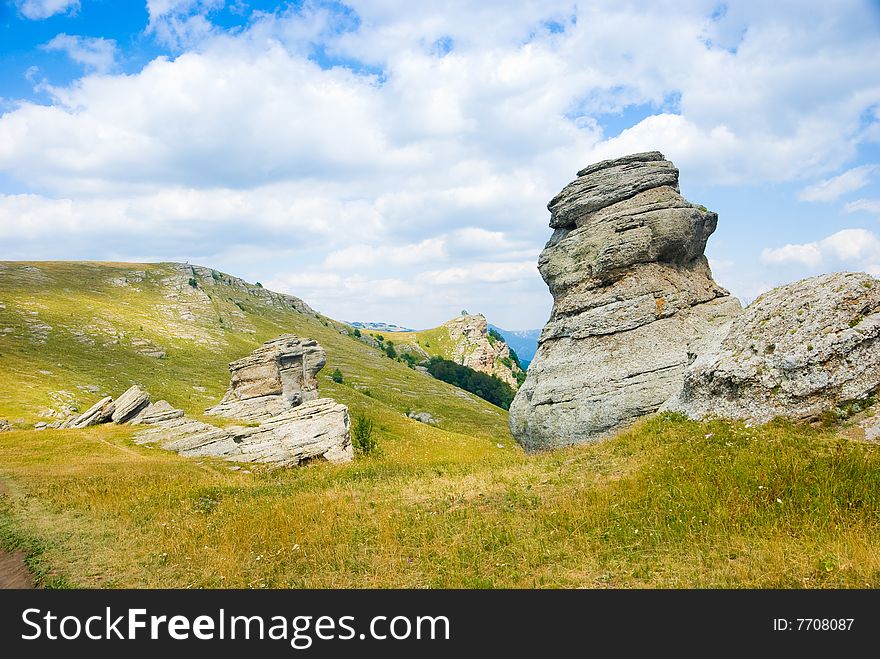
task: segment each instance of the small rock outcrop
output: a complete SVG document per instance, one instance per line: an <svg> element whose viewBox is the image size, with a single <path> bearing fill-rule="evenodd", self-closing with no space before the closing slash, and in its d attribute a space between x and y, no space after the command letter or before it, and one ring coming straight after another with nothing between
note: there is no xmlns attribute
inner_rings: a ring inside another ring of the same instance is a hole
<svg viewBox="0 0 880 659"><path fill-rule="evenodd" d="M741 312L741 304L713 280L703 249L717 225L717 215L684 199L679 193L677 168L657 151L597 163L586 168L548 204L554 232L539 258L538 267L555 300L551 316L542 332L537 353L509 410L512 435L529 451L577 443L595 441L655 410L681 389L685 368L713 334Z"/></svg>
<svg viewBox="0 0 880 659"><path fill-rule="evenodd" d="M160 400L155 403L150 404L129 421L132 425L149 424L155 424L183 417L185 412L174 407L164 400Z"/></svg>
<svg viewBox="0 0 880 659"><path fill-rule="evenodd" d="M86 411L80 415L67 420L59 427L64 428L82 428L107 422L111 419L116 407L113 398L108 396L102 399L96 403Z"/></svg>
<svg viewBox="0 0 880 659"><path fill-rule="evenodd" d="M12 431L12 427L11 425L7 420L1 419L0 420L0 432Z"/></svg>
<svg viewBox="0 0 880 659"><path fill-rule="evenodd" d="M246 357L230 364L231 380L229 388L220 403L206 412L210 414L245 420L255 420L266 419L308 401L315 400L318 396L317 374L326 362L325 352L315 340L299 338L293 335L284 335L265 344Z"/></svg>
<svg viewBox="0 0 880 659"><path fill-rule="evenodd" d="M150 398L147 392L143 391L138 385L134 385L116 399L113 411L111 415L112 421L118 424L125 423L129 421L150 404Z"/></svg>
<svg viewBox="0 0 880 659"><path fill-rule="evenodd" d="M285 335L261 346L250 355L230 364L231 384L221 403L206 412L210 414L240 420L258 420L258 425L220 427L185 417L162 400L148 407L131 423L149 423L150 427L136 435L135 441L142 444L158 443L161 447L188 456L212 456L238 462L267 463L276 466L292 466L317 458L333 462L350 461L353 457L348 408L329 398L318 398L317 374L326 362L324 350L314 340Z"/></svg>
<svg viewBox="0 0 880 659"><path fill-rule="evenodd" d="M222 428L187 418L180 418L155 425L137 435L135 441L140 444L156 443L162 448L175 451L187 457L220 457L234 462L265 463L280 467L297 465L310 460L320 458L335 463L350 461L353 455L349 429L349 415L345 406L327 398L313 400L266 420L256 427L235 426Z"/></svg>
<svg viewBox="0 0 880 659"><path fill-rule="evenodd" d="M490 335L486 318L481 314L469 314L459 316L443 324L443 328L447 330L452 343L451 353L447 358L474 370L496 376L516 390L518 383L516 375L522 371L517 364L511 361L509 346L505 342Z"/></svg>
<svg viewBox="0 0 880 659"><path fill-rule="evenodd" d="M868 398L880 385L880 280L863 273L835 273L806 279L777 288L761 296L731 323L727 333L718 337L711 348L698 356L685 372L682 390L664 408L698 418L711 415L765 422L776 416L810 420L841 404Z"/></svg>
<svg viewBox="0 0 880 659"><path fill-rule="evenodd" d="M408 418L430 425L436 425L440 422L428 412L418 412L410 411L405 414Z"/></svg>

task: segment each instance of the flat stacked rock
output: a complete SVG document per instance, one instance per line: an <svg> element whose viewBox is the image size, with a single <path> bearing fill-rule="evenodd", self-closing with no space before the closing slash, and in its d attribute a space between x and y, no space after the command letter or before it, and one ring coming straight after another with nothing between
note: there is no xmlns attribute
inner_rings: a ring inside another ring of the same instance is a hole
<svg viewBox="0 0 880 659"><path fill-rule="evenodd" d="M112 421L118 424L125 423L133 418L150 404L150 400L149 395L138 386L134 385L117 398L111 416Z"/></svg>
<svg viewBox="0 0 880 659"><path fill-rule="evenodd" d="M141 444L157 443L161 447L190 457L207 456L218 457L237 462L265 463L280 467L297 465L318 458L333 462L350 461L353 457L348 408L329 398L318 398L317 374L326 362L324 350L314 340L285 335L263 345L247 357L230 364L231 384L221 403L206 412L238 420L259 420L256 426L235 425L222 428L185 417L162 400L146 409L132 423L151 423L151 427L137 434L134 441Z"/></svg>
<svg viewBox="0 0 880 659"><path fill-rule="evenodd" d="M866 400L880 388L880 281L865 273L834 273L802 280L783 286L761 296L733 321L727 333L718 337L713 346L698 357L687 369L681 392L664 407L697 418L714 415L763 423L777 416L812 420L837 406ZM866 438L875 440L879 432L867 422Z"/></svg>
<svg viewBox="0 0 880 659"><path fill-rule="evenodd" d="M59 427L63 428L83 428L104 423L110 421L115 409L115 404L113 398L108 396L102 399L96 403L85 412L66 421Z"/></svg>
<svg viewBox="0 0 880 659"><path fill-rule="evenodd" d="M512 435L529 451L598 440L658 408L681 389L685 368L704 348L709 339L742 311L739 302L714 282L704 252L707 240L717 226L717 215L684 199L679 193L677 168L657 151L597 163L586 168L548 204L554 233L539 258L538 267L554 298L553 312L539 339L539 349L509 410Z"/></svg>
<svg viewBox="0 0 880 659"><path fill-rule="evenodd" d="M229 388L220 403L205 413L245 420L261 420L280 414L293 407L318 398L318 387L317 374L326 362L325 352L315 340L297 337L293 335L285 335L266 343L248 356L230 364L231 379Z"/></svg>
<svg viewBox="0 0 880 659"><path fill-rule="evenodd" d="M160 400L147 406L130 421L131 425L150 424L155 424L183 417L185 412L174 407L164 400Z"/></svg>

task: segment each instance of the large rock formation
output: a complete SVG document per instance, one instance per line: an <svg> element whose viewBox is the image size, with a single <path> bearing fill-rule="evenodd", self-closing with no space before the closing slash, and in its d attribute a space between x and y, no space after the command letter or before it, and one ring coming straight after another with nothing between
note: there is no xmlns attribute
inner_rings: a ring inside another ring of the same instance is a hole
<svg viewBox="0 0 880 659"><path fill-rule="evenodd" d="M277 466L290 466L318 458L333 462L343 462L353 459L348 409L332 399L318 397L317 373L326 363L324 350L314 340L285 335L261 346L250 355L230 364L231 384L221 403L206 412L234 419L260 420L259 425L219 427L179 415L164 400L147 408L131 422L151 423L151 427L137 434L135 441L142 444L157 443L163 448L176 451L185 456L212 456L238 462L268 463Z"/></svg>
<svg viewBox="0 0 880 659"><path fill-rule="evenodd" d="M664 407L696 417L714 415L765 422L776 416L809 419L844 403L865 399L880 386L880 281L864 273L836 273L803 280L777 288L759 298L731 323L729 332L717 338L712 348L701 354L686 370L682 391Z"/></svg>
<svg viewBox="0 0 880 659"><path fill-rule="evenodd" d="M192 419L182 418L157 424L138 434L134 440L140 444L157 443L161 447L188 457L214 456L237 462L266 463L276 466L293 466L317 458L333 462L351 461L353 453L349 429L349 415L346 407L329 398L310 401L264 421L256 427L233 426L221 428Z"/></svg>
<svg viewBox="0 0 880 659"><path fill-rule="evenodd" d="M528 451L596 440L644 415L655 411L681 388L685 369L710 336L742 311L739 302L714 282L704 252L707 240L716 228L718 215L687 201L679 193L677 168L656 151L597 163L582 170L549 204L553 234L539 258L539 269L553 296L554 308L539 340L539 349L510 408L510 426L515 437Z"/></svg>
<svg viewBox="0 0 880 659"><path fill-rule="evenodd" d="M468 314L459 316L445 323L442 327L447 330L452 344L449 359L478 371L493 375L507 383L515 389L518 385L516 375L522 371L511 359L509 348L503 340L490 336L486 318L481 314Z"/></svg>
<svg viewBox="0 0 880 659"><path fill-rule="evenodd" d="M220 403L206 412L211 414L246 420L265 419L318 397L318 387L317 374L326 362L325 352L315 340L299 338L293 335L284 335L266 343L248 356L230 364L231 380L229 388Z"/></svg>

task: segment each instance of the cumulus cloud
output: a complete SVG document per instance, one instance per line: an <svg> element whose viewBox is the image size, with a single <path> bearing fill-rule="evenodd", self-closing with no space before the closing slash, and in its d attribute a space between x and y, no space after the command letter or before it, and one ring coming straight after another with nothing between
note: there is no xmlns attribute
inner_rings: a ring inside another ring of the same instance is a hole
<svg viewBox="0 0 880 659"><path fill-rule="evenodd" d="M798 197L801 201L818 202L832 202L846 194L863 188L869 184L871 175L877 168L873 165L863 165L849 170L837 176L823 180L799 191Z"/></svg>
<svg viewBox="0 0 880 659"><path fill-rule="evenodd" d="M60 33L42 47L46 50L63 52L72 60L82 65L88 71L103 73L113 70L116 66L117 46L115 40L100 38L77 36Z"/></svg>
<svg viewBox="0 0 880 659"><path fill-rule="evenodd" d="M196 45L208 37L218 32L208 18L210 12L223 6L225 0L146 0L149 19L147 31L153 34L159 42L177 51Z"/></svg>
<svg viewBox="0 0 880 659"><path fill-rule="evenodd" d="M880 238L872 231L865 229L844 229L829 236L822 240L801 244L790 244L777 248L763 249L762 258L764 262L772 265L793 264L813 269L827 265L833 267L842 266L871 272L875 272L880 265Z"/></svg>
<svg viewBox="0 0 880 659"><path fill-rule="evenodd" d="M0 170L18 193L0 197L1 256L40 254L57 258L106 258L109 244L115 257L189 255L286 287L329 314L351 318L352 301L373 304L374 318L427 325L482 300L503 326L524 327L543 323L550 300L534 262L548 234L546 203L585 163L656 147L676 162L689 185L789 182L799 185L847 168L867 134L863 119L880 101L880 72L874 64L880 41L863 4L811 2L794 5L739 3L713 18L715 2L691 0L670 11L663 4L636 7L606 0L575 7L569 0L534 3L449 1L441 13L430 3L378 0L337 3L306 2L271 12L252 12L246 24L228 33L211 22L220 0L148 0L149 32L172 53L126 75L87 75L69 85L46 87L48 102L18 102L0 116ZM112 57L70 36L59 47L94 72L111 71ZM605 134L605 118L639 109L627 130ZM403 294L419 294L433 302L409 307L415 318L389 317L407 306ZM802 262L820 263L811 251L791 246ZM795 258L771 251L767 263Z"/></svg>
<svg viewBox="0 0 880 659"><path fill-rule="evenodd" d="M20 13L25 17L32 20L40 20L45 19L59 13L70 13L79 9L80 4L79 0L16 0L16 5Z"/></svg>

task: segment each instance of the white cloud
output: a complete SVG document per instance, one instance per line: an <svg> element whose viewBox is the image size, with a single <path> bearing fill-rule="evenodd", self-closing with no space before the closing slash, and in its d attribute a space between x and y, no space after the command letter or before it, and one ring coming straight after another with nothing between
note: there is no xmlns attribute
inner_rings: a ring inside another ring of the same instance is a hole
<svg viewBox="0 0 880 659"><path fill-rule="evenodd" d="M79 0L16 0L16 5L20 13L25 17L32 20L41 20L52 16L59 13L68 13L73 12L79 9L80 4Z"/></svg>
<svg viewBox="0 0 880 659"><path fill-rule="evenodd" d="M848 203L844 205L844 210L849 213L860 211L865 211L871 213L880 213L880 199L859 199Z"/></svg>
<svg viewBox="0 0 880 659"><path fill-rule="evenodd" d="M874 272L880 264L880 237L866 229L845 229L829 236L822 240L803 244L789 244L782 247L763 249L762 260L766 263L773 265L793 264L813 269L823 266L838 267L842 266Z"/></svg>
<svg viewBox="0 0 880 659"><path fill-rule="evenodd" d="M87 71L94 71L100 73L107 73L116 67L117 46L115 41L111 39L98 38L78 36L62 33L57 35L42 47L46 50L64 52L72 60L84 66Z"/></svg>
<svg viewBox="0 0 880 659"><path fill-rule="evenodd" d="M849 170L839 175L819 182L803 189L799 192L798 197L801 201L818 202L831 202L848 193L861 189L869 184L871 175L877 168L873 165L863 165Z"/></svg>
<svg viewBox="0 0 880 659"><path fill-rule="evenodd" d="M175 50L181 51L188 47L194 46L218 32L208 18L210 12L223 6L225 0L146 0L149 19L147 31L153 34L159 42Z"/></svg>
<svg viewBox="0 0 880 659"><path fill-rule="evenodd" d="M65 86L43 87L51 96L46 103L16 103L0 116L0 171L21 195L0 196L0 256L40 254L48 258L95 258L185 254L289 287L329 314L349 318L363 299L375 318L422 326L443 320L444 314L480 304L503 326L532 327L544 322L550 298L535 269L536 255L548 236L546 202L587 162L658 147L680 167L685 185L789 182L798 185L851 167L860 142L870 137L861 119L880 102L880 71L874 64L880 41L864 5L801 1L796 6L737 2L722 19L709 19L717 3L704 0L636 7L610 0L575 7L569 0L547 3L449 0L439 12L434 4L390 0L352 1L354 12L316 1L270 13L253 12L244 27L226 33L210 22L220 0L148 0L149 33L177 55L158 59L127 75L88 75ZM768 250L767 262L827 263L834 246L799 246L794 235L790 251ZM112 61L73 42L66 51L96 71L108 70ZM630 126L618 134L603 133L604 113L622 113ZM406 291L418 291L432 303L394 301Z"/></svg>
<svg viewBox="0 0 880 659"><path fill-rule="evenodd" d="M805 244L788 244L782 247L776 248L765 248L762 252L762 259L765 263L772 264L776 264L797 263L812 268L821 264L823 260L823 255L818 243L809 243Z"/></svg>
<svg viewBox="0 0 880 659"><path fill-rule="evenodd" d="M508 263L484 262L438 270L431 270L423 272L419 275L419 280L425 283L436 285L470 285L484 283L503 283L532 278L537 274L536 261L530 261Z"/></svg>

